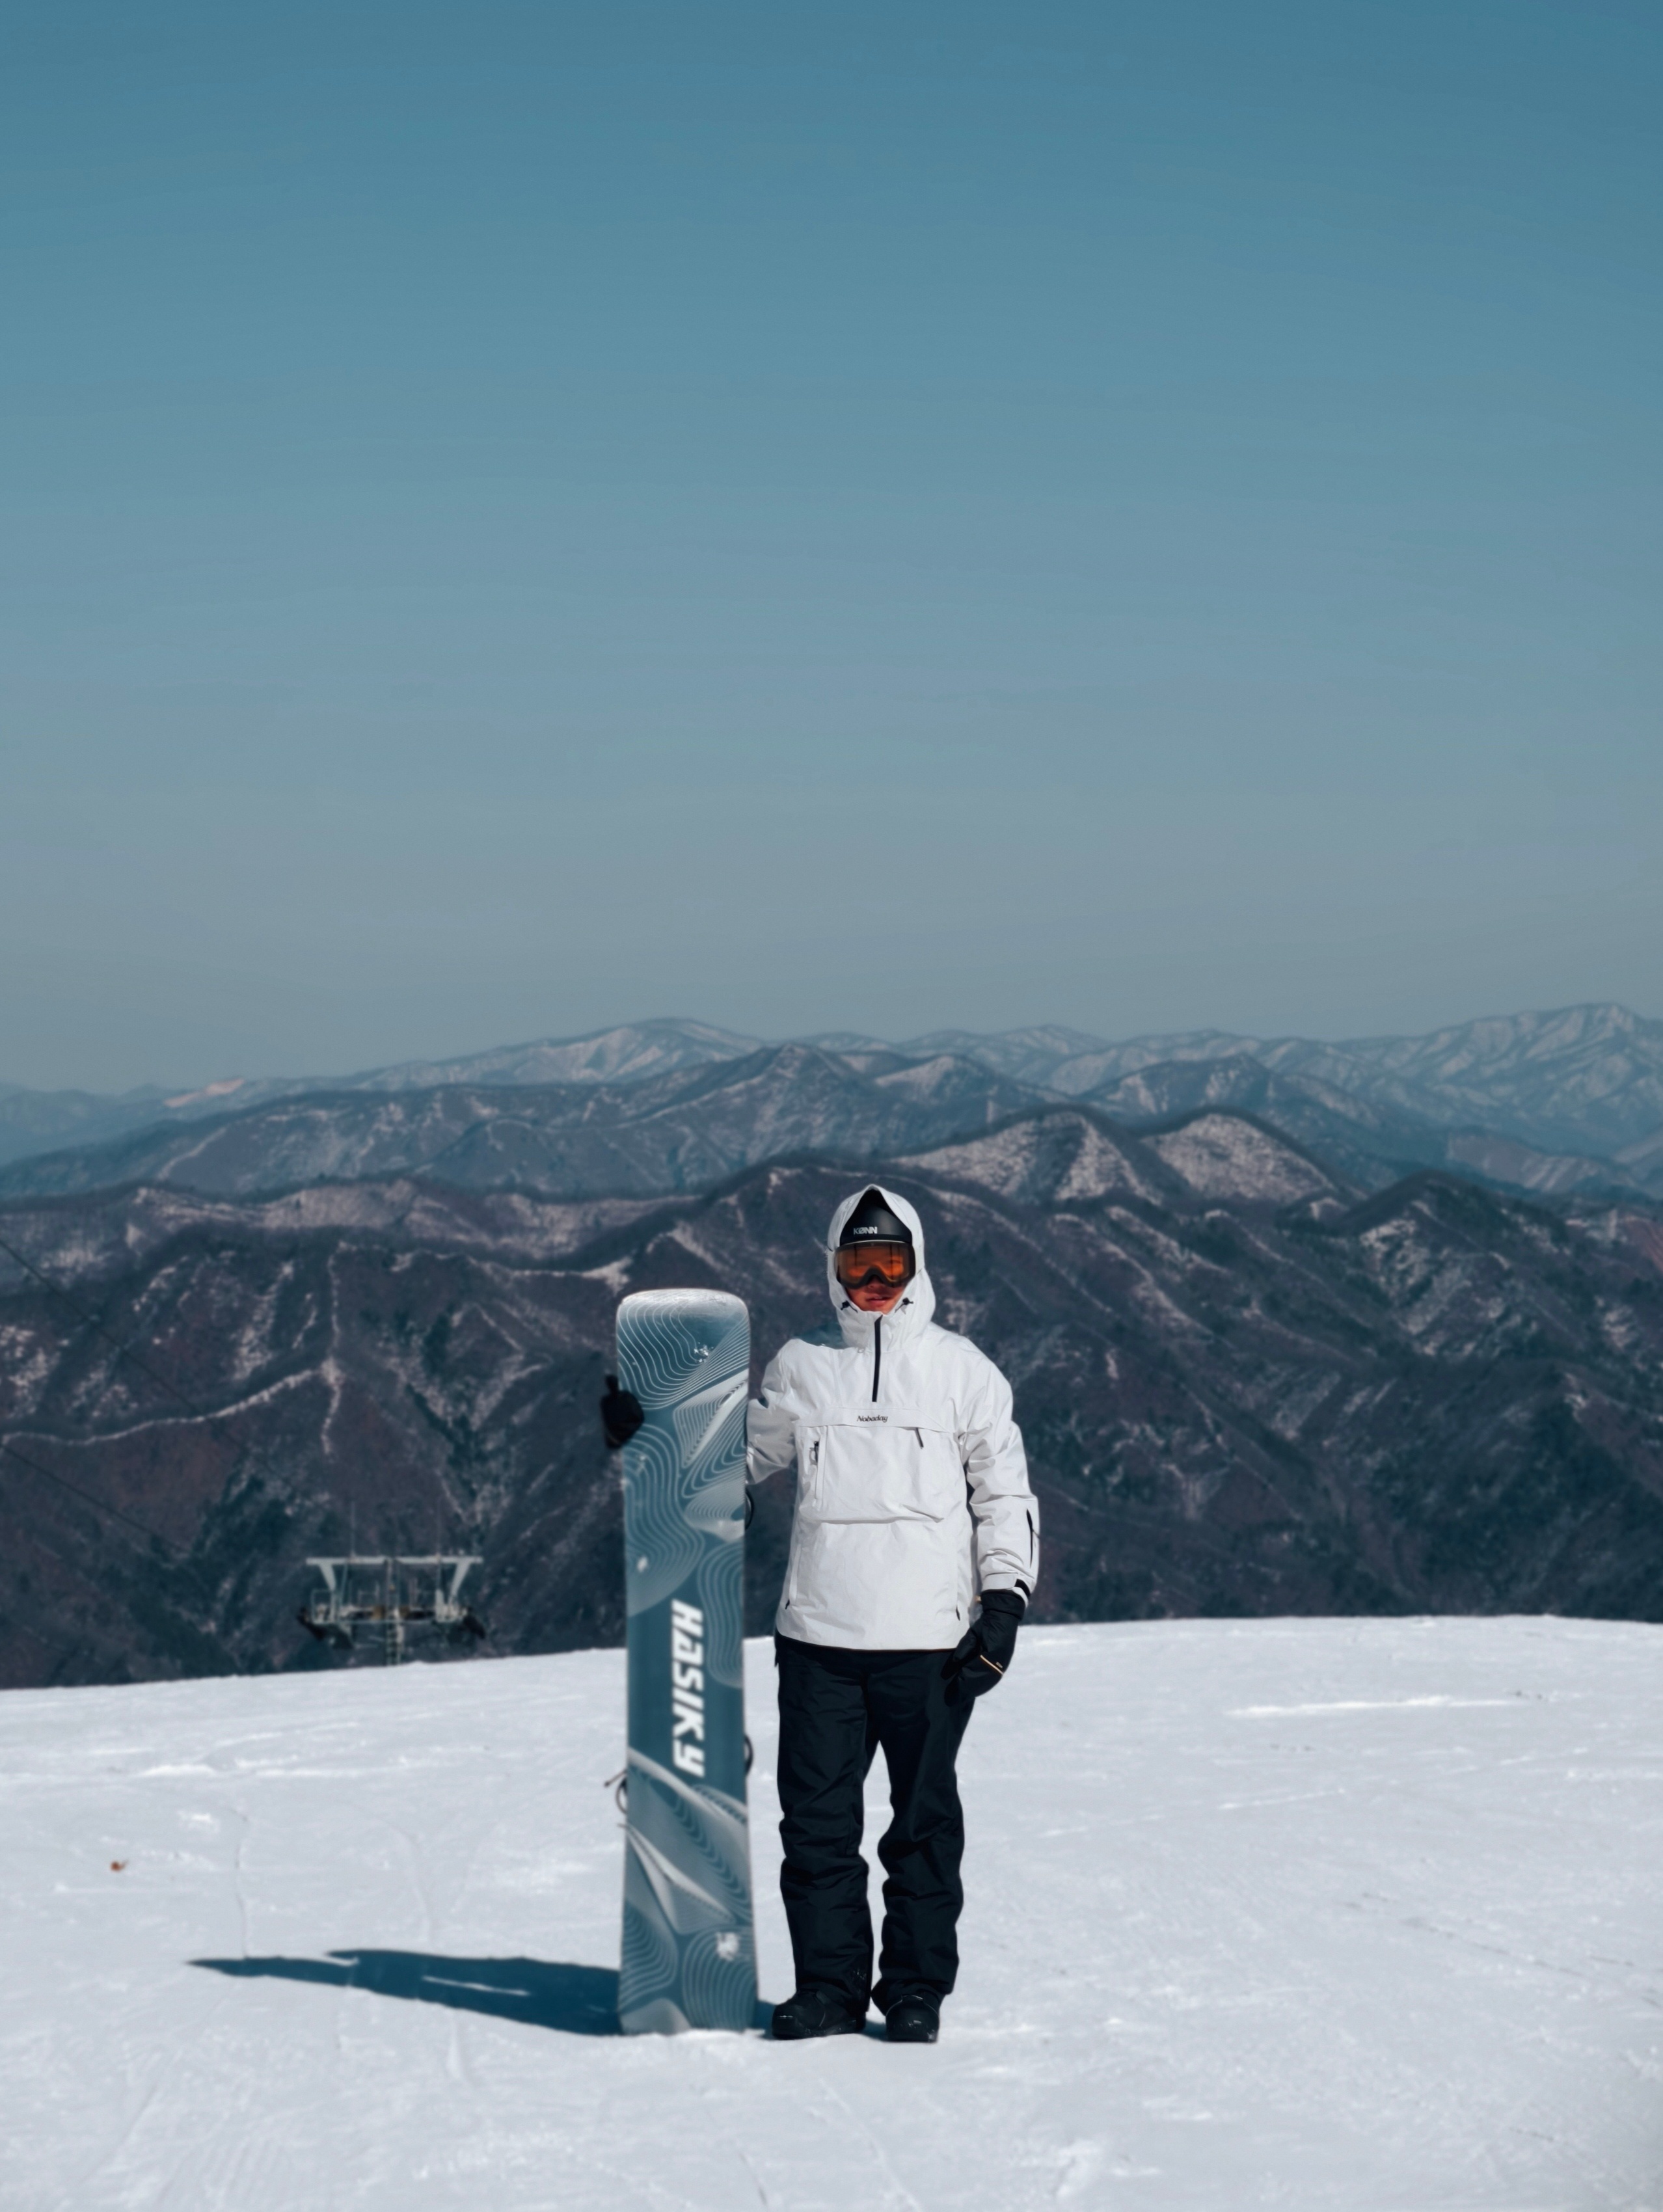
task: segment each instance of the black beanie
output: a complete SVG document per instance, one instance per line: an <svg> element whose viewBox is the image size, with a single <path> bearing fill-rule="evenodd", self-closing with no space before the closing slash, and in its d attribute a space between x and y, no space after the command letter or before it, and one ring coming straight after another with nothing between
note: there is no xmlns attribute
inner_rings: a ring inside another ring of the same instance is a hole
<svg viewBox="0 0 1663 2212"><path fill-rule="evenodd" d="M895 1243L912 1249L913 1243L913 1233L891 1209L879 1189L872 1186L867 1189L845 1224L840 1236L839 1249L879 1242Z"/></svg>

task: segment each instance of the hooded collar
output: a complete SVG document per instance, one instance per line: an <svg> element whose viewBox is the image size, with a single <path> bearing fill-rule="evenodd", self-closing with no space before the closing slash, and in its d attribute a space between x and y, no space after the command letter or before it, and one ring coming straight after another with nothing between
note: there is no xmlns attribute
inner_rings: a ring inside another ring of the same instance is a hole
<svg viewBox="0 0 1663 2212"><path fill-rule="evenodd" d="M842 1201L834 1212L828 1236L827 1270L828 1291L846 1346L863 1349L871 1345L876 1322L883 1321L884 1348L898 1348L920 1334L932 1319L936 1297L926 1270L924 1231L919 1216L908 1201L889 1188L868 1181ZM855 1307L835 1274L835 1253L843 1226L869 1190L877 1188L887 1205L912 1232L917 1270L895 1308L885 1316L867 1313Z"/></svg>

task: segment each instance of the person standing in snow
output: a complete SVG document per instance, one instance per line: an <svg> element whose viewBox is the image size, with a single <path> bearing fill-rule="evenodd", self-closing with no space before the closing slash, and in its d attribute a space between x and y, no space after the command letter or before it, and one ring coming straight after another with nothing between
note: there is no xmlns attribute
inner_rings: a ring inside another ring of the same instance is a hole
<svg viewBox="0 0 1663 2212"><path fill-rule="evenodd" d="M932 2042L956 1974L963 1823L954 1767L974 1700L1004 1679L1037 1571L1037 1511L1005 1377L968 1340L936 1326L920 1219L903 1198L874 1184L845 1200L832 1218L826 1258L834 1323L781 1347L749 1409L747 1471L759 1483L796 1462L798 1486L787 1568L777 1619L783 1896L795 1960L796 1993L773 2013L773 2033L781 2040L859 2033L875 2003L894 2042ZM873 1943L862 1841L865 1778L880 1746L888 1768L893 1820L877 1848L886 1875L878 1980L872 1982ZM640 1419L634 1401L616 1389L602 1404L609 1444L622 1443Z"/></svg>

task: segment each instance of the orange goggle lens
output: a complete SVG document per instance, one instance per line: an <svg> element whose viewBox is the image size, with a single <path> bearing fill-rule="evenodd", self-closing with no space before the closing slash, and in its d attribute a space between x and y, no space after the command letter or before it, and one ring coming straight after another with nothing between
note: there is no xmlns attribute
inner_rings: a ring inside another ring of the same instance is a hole
<svg viewBox="0 0 1663 2212"><path fill-rule="evenodd" d="M835 1255L835 1270L839 1281L847 1288L858 1288L875 1282L889 1288L900 1288L910 1279L913 1270L912 1249L904 1244L877 1241L839 1249Z"/></svg>

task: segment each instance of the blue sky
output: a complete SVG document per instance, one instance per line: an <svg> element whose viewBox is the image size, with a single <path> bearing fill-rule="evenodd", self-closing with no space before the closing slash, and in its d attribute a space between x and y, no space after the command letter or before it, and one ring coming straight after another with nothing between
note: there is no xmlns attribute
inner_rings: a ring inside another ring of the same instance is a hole
<svg viewBox="0 0 1663 2212"><path fill-rule="evenodd" d="M674 1011L766 1034L1065 1021L1110 1034L1202 1024L1343 1036L1605 995L1663 1014L1663 746L1659 735L1660 12L1638 3L1014 6L129 6L12 0L0 40L0 1080L98 1086L358 1066Z"/></svg>

